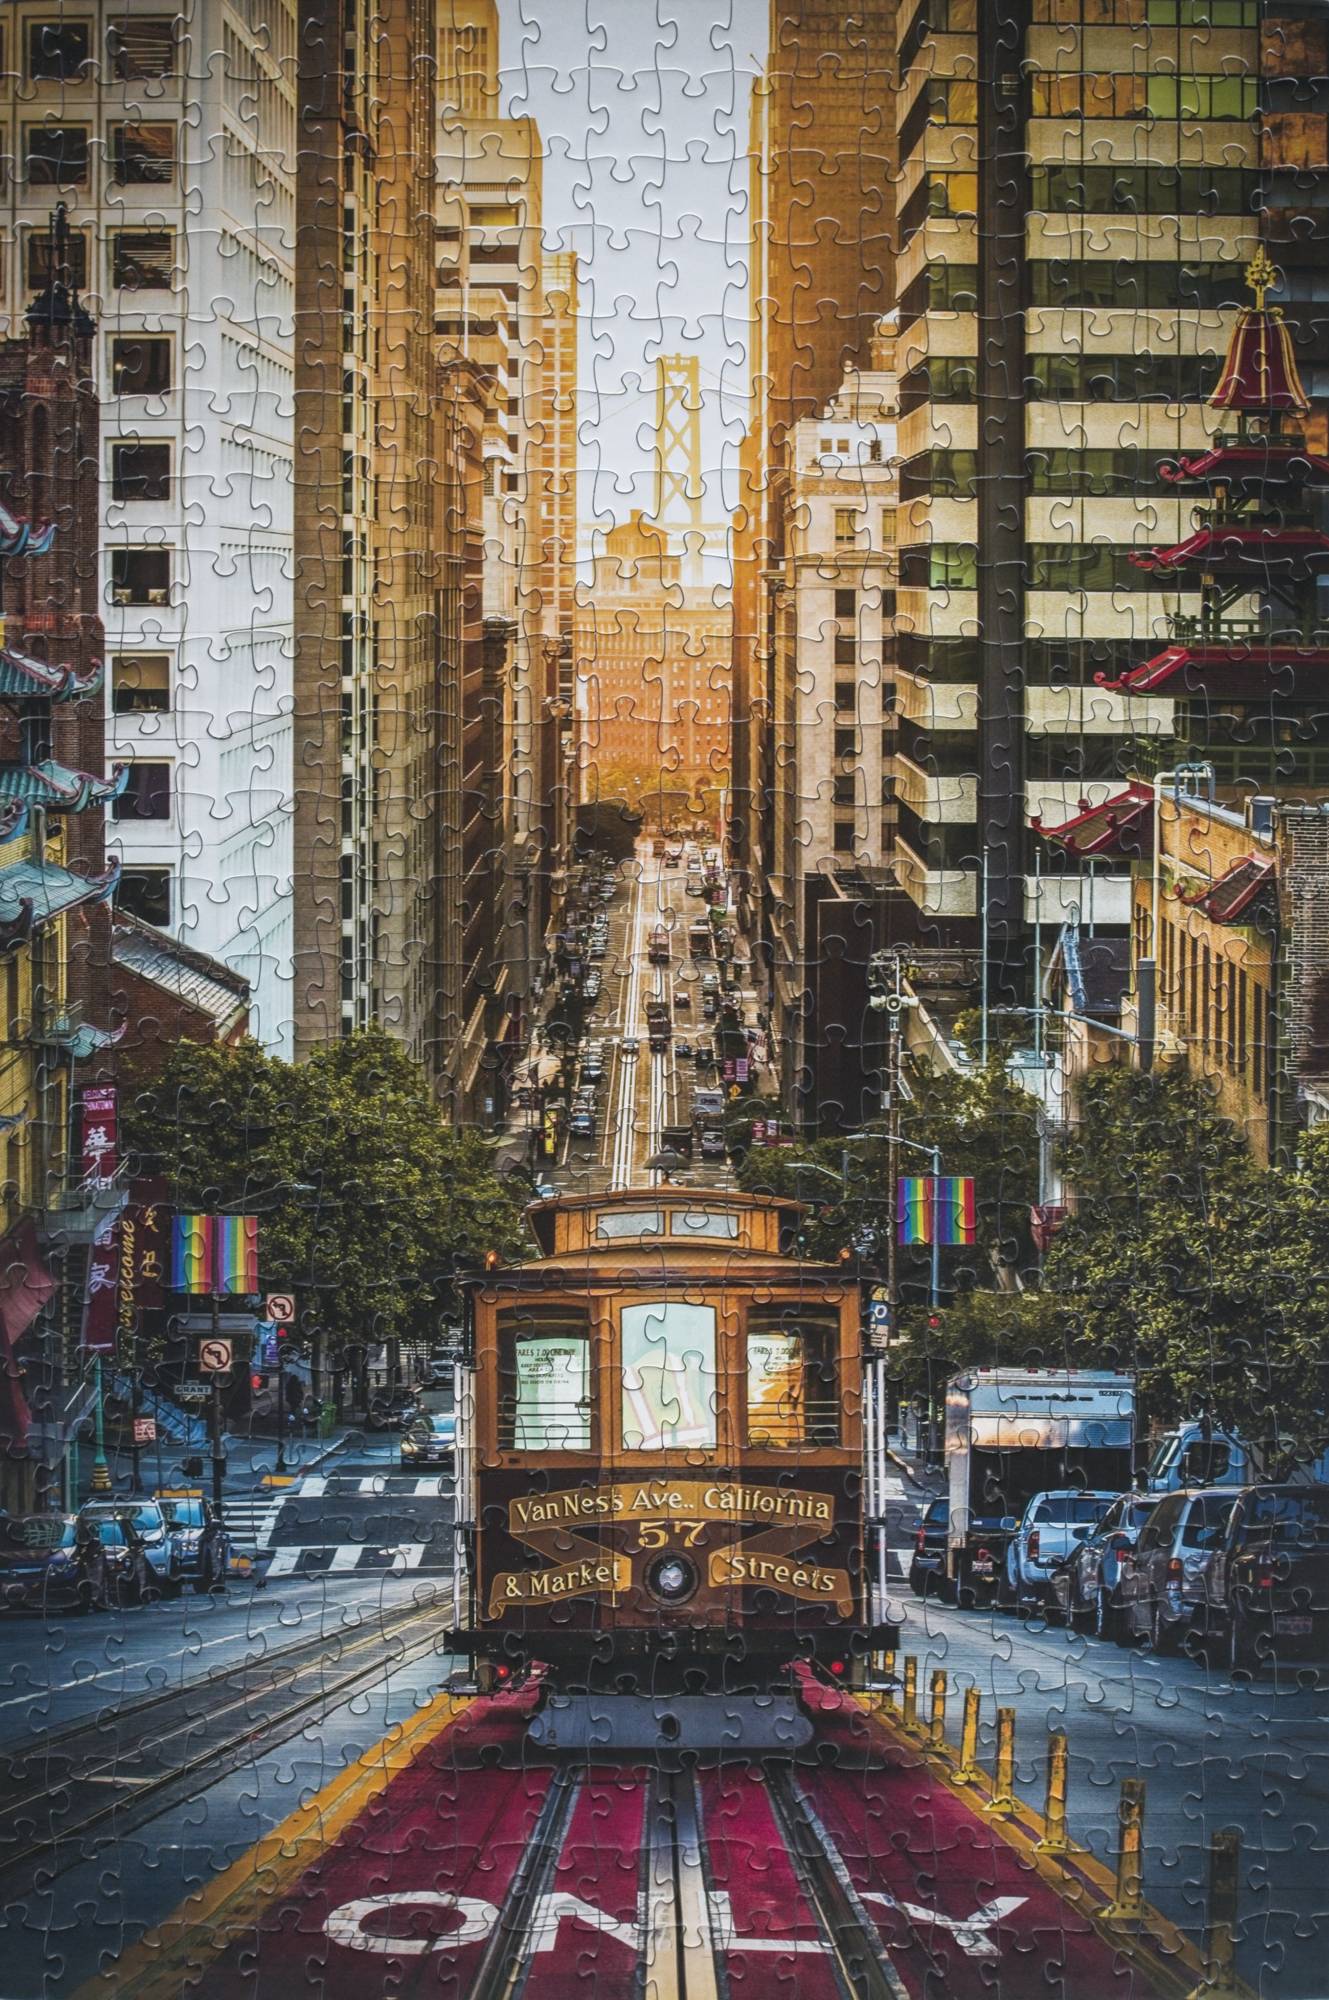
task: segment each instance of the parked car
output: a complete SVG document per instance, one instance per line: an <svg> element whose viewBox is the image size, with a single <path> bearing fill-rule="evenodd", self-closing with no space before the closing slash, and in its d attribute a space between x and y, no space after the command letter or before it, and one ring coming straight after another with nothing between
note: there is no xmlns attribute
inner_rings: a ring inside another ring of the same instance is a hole
<svg viewBox="0 0 1329 2000"><path fill-rule="evenodd" d="M1245 1489L1235 1501L1224 1542L1212 1574L1211 1618L1213 1634L1222 1644L1227 1665L1234 1672L1254 1672L1266 1659L1304 1651L1321 1660L1329 1649L1329 1485L1262 1485Z"/></svg>
<svg viewBox="0 0 1329 2000"><path fill-rule="evenodd" d="M917 1530L908 1578L910 1588L916 1596L923 1597L934 1594L944 1594L946 1583L949 1501L943 1498L930 1502L923 1513Z"/></svg>
<svg viewBox="0 0 1329 2000"><path fill-rule="evenodd" d="M1239 1489L1206 1487L1164 1495L1142 1528L1122 1580L1123 1636L1126 1640L1148 1639L1157 1653L1175 1651L1194 1636L1208 1638L1214 1627L1211 1569L1222 1548Z"/></svg>
<svg viewBox="0 0 1329 2000"><path fill-rule="evenodd" d="M589 1111L576 1110L572 1113L569 1123L569 1130L572 1138L591 1142L596 1138L597 1123L594 1113Z"/></svg>
<svg viewBox="0 0 1329 2000"><path fill-rule="evenodd" d="M726 1143L723 1131L715 1128L705 1128L700 1135L700 1153L702 1158L710 1160L723 1159L726 1153Z"/></svg>
<svg viewBox="0 0 1329 2000"><path fill-rule="evenodd" d="M1050 1601L1055 1610L1072 1625L1086 1625L1101 1639L1117 1638L1121 1630L1123 1569L1129 1562L1140 1532L1159 1502L1156 1496L1130 1493L1114 1502L1092 1533L1077 1543L1064 1563L1053 1573L1050 1583Z"/></svg>
<svg viewBox="0 0 1329 2000"><path fill-rule="evenodd" d="M66 1607L83 1612L105 1607L107 1599L107 1564L95 1525L72 1514L12 1515L0 1520L0 1603L7 1608L49 1610Z"/></svg>
<svg viewBox="0 0 1329 2000"><path fill-rule="evenodd" d="M435 1413L413 1425L403 1438L400 1455L402 1466L451 1465L455 1456L456 1422L455 1414Z"/></svg>
<svg viewBox="0 0 1329 2000"><path fill-rule="evenodd" d="M1118 1495L1090 1490L1063 1489L1042 1491L1031 1498L1007 1545L1005 1578L1007 1599L1018 1604L1038 1603L1049 1597L1052 1575L1067 1558L1077 1542L1088 1538Z"/></svg>
<svg viewBox="0 0 1329 2000"><path fill-rule="evenodd" d="M691 1043L686 1040L675 1040L674 1048L677 1057L686 1059L691 1057L693 1052Z"/></svg>
<svg viewBox="0 0 1329 2000"><path fill-rule="evenodd" d="M180 1565L161 1506L155 1501L113 1501L86 1503L79 1517L99 1525L111 1520L121 1528L127 1557L118 1563L108 1555L109 1574L138 1602L155 1595L178 1595L183 1583ZM118 1545L102 1536L108 1552Z"/></svg>
<svg viewBox="0 0 1329 2000"><path fill-rule="evenodd" d="M428 1388L446 1388L452 1385L455 1366L455 1355L447 1350L435 1350L428 1355L423 1374L423 1385Z"/></svg>
<svg viewBox="0 0 1329 2000"><path fill-rule="evenodd" d="M376 1392L371 1396L367 1413L367 1427L373 1431L404 1430L421 1415L420 1405L414 1392L403 1388Z"/></svg>
<svg viewBox="0 0 1329 2000"><path fill-rule="evenodd" d="M191 1581L197 1594L208 1594L223 1586L228 1571L230 1556L230 1540L210 1501L199 1490L161 1491L157 1497L173 1547L177 1573L182 1581Z"/></svg>
<svg viewBox="0 0 1329 2000"><path fill-rule="evenodd" d="M636 1038L624 1036L620 1044L621 1053L624 1058L635 1058L639 1052L639 1043Z"/></svg>
<svg viewBox="0 0 1329 2000"><path fill-rule="evenodd" d="M679 989L674 996L674 1007L676 1012L691 1012L691 997L685 989Z"/></svg>

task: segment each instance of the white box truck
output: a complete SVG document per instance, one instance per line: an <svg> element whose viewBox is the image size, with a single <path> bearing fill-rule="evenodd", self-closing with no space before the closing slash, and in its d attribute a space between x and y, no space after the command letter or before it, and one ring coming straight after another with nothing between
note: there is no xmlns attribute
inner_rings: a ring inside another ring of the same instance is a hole
<svg viewBox="0 0 1329 2000"><path fill-rule="evenodd" d="M947 1387L945 1449L949 1513L945 1595L963 1606L994 1598L1004 1575L1007 1543L1032 1496L1048 1489L1128 1490L1132 1484L1135 1422L1135 1381L1130 1373L1092 1370L981 1368L958 1374Z"/></svg>

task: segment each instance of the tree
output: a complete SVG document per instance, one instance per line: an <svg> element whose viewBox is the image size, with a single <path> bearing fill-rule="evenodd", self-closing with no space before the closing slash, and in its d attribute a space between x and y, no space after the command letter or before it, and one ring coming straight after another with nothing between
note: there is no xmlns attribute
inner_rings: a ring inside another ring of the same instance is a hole
<svg viewBox="0 0 1329 2000"><path fill-rule="evenodd" d="M429 1336L451 1303L455 1278L481 1265L487 1250L515 1256L524 1248L519 1195L493 1172L490 1150L478 1135L445 1129L423 1075L399 1043L376 1029L320 1048L302 1067L287 1066L248 1040L235 1048L179 1042L159 1074L136 1091L126 1089L126 1138L141 1170L163 1174L171 1204L185 1211L256 1212L260 1217L260 1273L264 1290L292 1290L302 1304L302 1323L320 1332L330 1353L408 1333Z"/></svg>

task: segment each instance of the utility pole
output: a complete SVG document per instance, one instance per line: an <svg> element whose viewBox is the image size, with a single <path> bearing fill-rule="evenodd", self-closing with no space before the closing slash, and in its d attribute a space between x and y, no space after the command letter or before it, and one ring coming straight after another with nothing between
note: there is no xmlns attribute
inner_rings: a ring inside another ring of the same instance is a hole
<svg viewBox="0 0 1329 2000"><path fill-rule="evenodd" d="M222 1494L225 1465L222 1437L222 1408L220 1372L214 1371L211 1377L210 1427L211 1435L212 1487L213 1507L220 1522L223 1515L223 1499ZM214 1284L211 1299L212 1331L214 1338L220 1338L220 1295Z"/></svg>

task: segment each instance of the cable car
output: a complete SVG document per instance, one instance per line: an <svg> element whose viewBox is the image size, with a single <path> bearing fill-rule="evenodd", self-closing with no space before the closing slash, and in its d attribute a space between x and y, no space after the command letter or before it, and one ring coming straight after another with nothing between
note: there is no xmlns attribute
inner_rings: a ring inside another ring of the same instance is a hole
<svg viewBox="0 0 1329 2000"><path fill-rule="evenodd" d="M551 1686L576 1690L757 1692L782 1684L793 1661L808 1660L840 1673L896 1639L882 1592L871 1589L865 1561L863 1379L858 1283L843 1270L788 1254L800 1210L781 1199L667 1186L546 1200L528 1211L540 1254L532 1262L489 1270L469 1284L468 1369L459 1396L457 1565L454 1646L475 1656L481 1686L510 1681L541 1663Z"/></svg>

